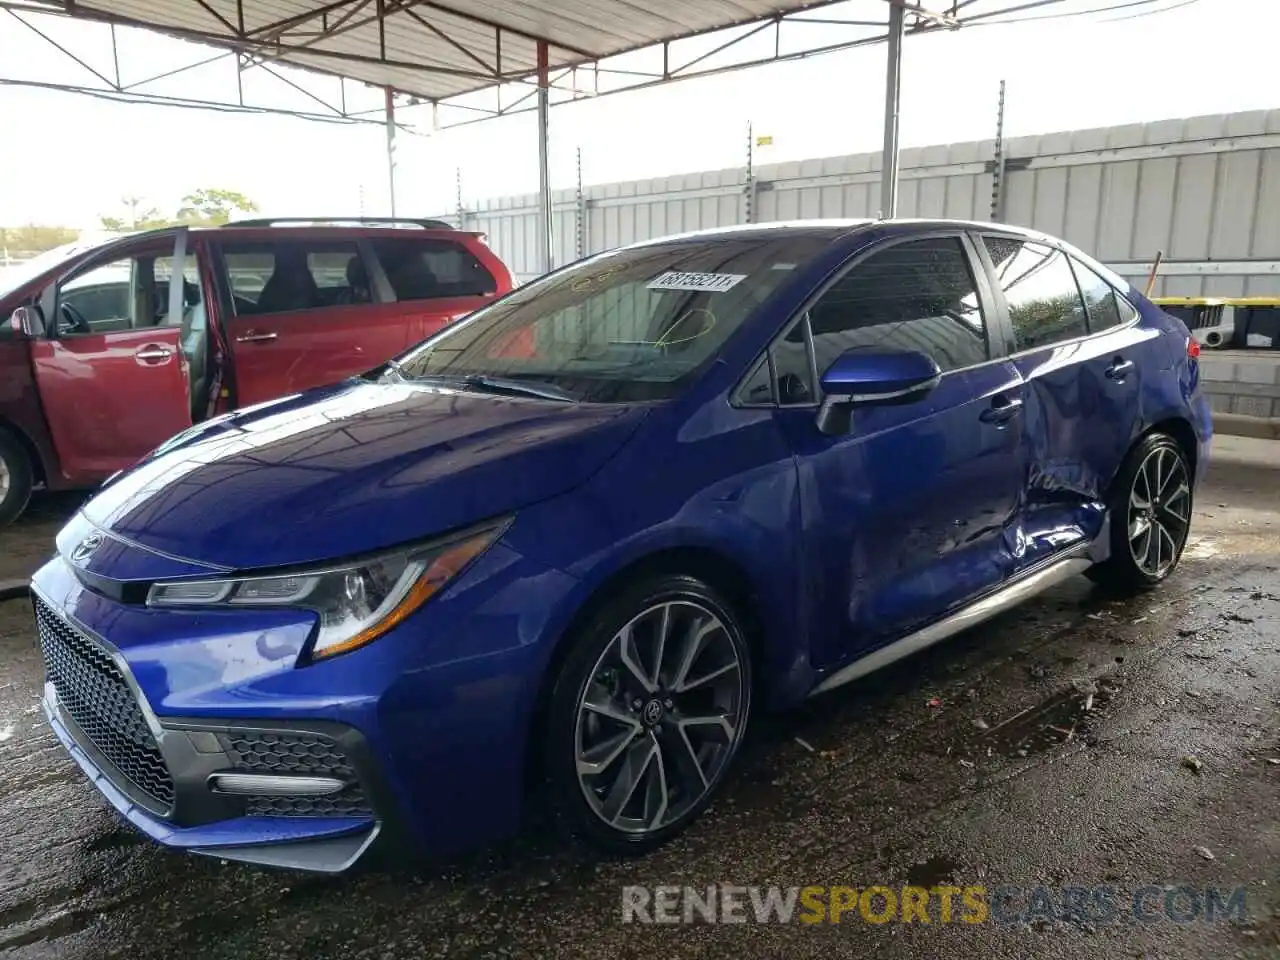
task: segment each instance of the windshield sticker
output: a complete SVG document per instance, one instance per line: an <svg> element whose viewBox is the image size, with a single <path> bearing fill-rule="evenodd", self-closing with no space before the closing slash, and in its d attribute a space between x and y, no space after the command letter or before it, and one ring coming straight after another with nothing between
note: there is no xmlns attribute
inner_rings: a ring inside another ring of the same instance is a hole
<svg viewBox="0 0 1280 960"><path fill-rule="evenodd" d="M711 292L726 292L745 279L746 275L682 272L669 271L660 275L646 285L647 289Z"/></svg>

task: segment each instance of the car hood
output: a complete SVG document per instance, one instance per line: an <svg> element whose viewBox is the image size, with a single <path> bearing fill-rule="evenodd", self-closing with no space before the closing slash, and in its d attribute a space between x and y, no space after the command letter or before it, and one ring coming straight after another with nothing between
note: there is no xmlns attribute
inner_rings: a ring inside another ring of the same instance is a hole
<svg viewBox="0 0 1280 960"><path fill-rule="evenodd" d="M410 542L523 507L566 491L587 480L627 441L646 412L643 406L578 404L474 394L406 384L378 384L354 381L321 391L266 404L219 419L175 438L141 463L109 482L83 509L87 520L113 536L167 556L230 569L247 569L332 560Z"/></svg>

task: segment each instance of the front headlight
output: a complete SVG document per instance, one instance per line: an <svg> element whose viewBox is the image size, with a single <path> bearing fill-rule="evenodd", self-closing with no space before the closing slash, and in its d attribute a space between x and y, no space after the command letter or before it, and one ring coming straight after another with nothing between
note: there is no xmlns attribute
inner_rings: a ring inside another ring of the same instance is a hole
<svg viewBox="0 0 1280 960"><path fill-rule="evenodd" d="M312 652L316 659L356 649L380 637L405 620L497 540L509 524L504 520L426 544L346 565L258 577L159 583L151 586L146 603L153 607L287 607L314 611L319 617L319 626Z"/></svg>

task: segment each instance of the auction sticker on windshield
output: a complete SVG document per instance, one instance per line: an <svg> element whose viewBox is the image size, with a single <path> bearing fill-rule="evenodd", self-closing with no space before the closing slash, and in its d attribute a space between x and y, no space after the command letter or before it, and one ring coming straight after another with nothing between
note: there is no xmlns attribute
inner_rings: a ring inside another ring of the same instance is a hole
<svg viewBox="0 0 1280 960"><path fill-rule="evenodd" d="M746 278L746 275L668 271L646 284L647 289L717 292L726 292Z"/></svg>

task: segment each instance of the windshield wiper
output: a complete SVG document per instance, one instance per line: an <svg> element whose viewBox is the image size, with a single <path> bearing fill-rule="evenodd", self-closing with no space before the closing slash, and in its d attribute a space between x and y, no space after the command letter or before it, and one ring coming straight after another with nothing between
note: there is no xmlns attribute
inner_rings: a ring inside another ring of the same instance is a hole
<svg viewBox="0 0 1280 960"><path fill-rule="evenodd" d="M565 402L577 402L577 396L560 388L547 384L517 379L496 377L482 374L454 375L433 374L410 378L410 382L438 383L453 386L458 386L481 392L522 395Z"/></svg>

